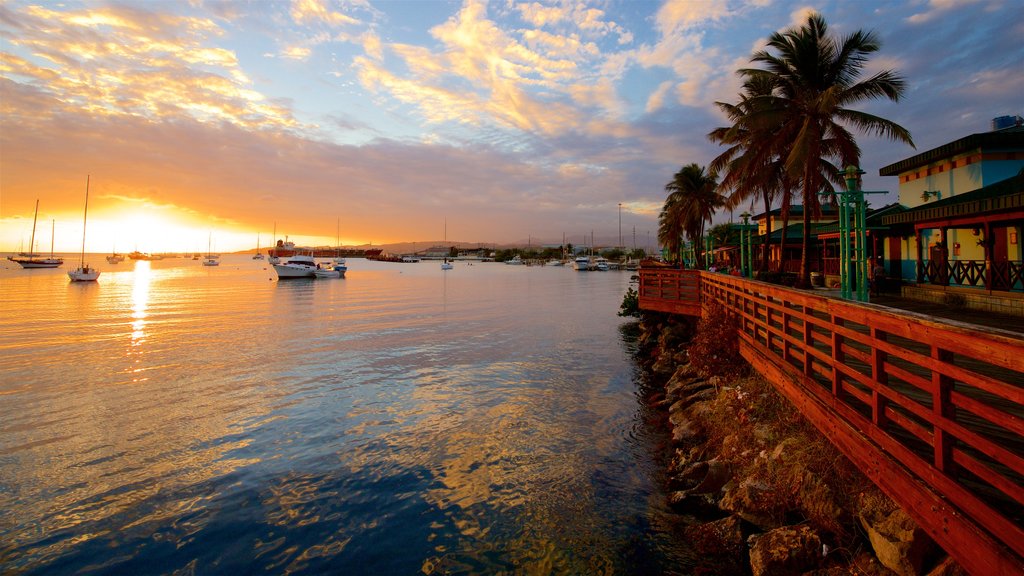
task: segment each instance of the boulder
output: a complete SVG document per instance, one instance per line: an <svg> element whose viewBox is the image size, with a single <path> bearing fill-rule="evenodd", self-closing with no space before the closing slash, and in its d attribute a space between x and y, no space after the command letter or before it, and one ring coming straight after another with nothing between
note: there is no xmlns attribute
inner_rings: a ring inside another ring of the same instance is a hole
<svg viewBox="0 0 1024 576"><path fill-rule="evenodd" d="M822 543L818 535L809 526L786 526L761 534L752 536L748 539L751 571L754 576L796 576L820 567L823 558Z"/></svg>
<svg viewBox="0 0 1024 576"><path fill-rule="evenodd" d="M879 562L900 576L919 576L923 574L927 561L937 550L937 544L901 509L897 508L888 514L870 518L864 510L860 515L860 522L866 533Z"/></svg>
<svg viewBox="0 0 1024 576"><path fill-rule="evenodd" d="M701 573L721 575L734 574L745 574L748 563L746 543L742 520L733 515L716 521L692 525L685 529L685 536L692 547L698 554L698 568L704 569Z"/></svg>

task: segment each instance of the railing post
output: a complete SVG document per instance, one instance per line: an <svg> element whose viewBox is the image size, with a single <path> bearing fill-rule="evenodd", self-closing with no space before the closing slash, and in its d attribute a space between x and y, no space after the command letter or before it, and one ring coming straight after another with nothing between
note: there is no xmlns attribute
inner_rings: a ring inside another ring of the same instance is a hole
<svg viewBox="0 0 1024 576"><path fill-rule="evenodd" d="M878 388L886 388L888 384L888 375L884 368L887 357L886 353L880 350L877 345L873 345L871 350L872 372L872 378L879 386L872 393L872 422L881 429L886 429L886 417L885 412L888 401L884 395L880 393ZM872 326L870 331L872 339L879 342L885 342L888 334Z"/></svg>
<svg viewBox="0 0 1024 576"><path fill-rule="evenodd" d="M950 397L953 386L953 379L943 374L943 370L937 366L938 362L952 362L952 353L933 345L931 357L935 361L931 367L933 390L933 414L940 420L954 419L955 415L953 406ZM952 445L956 440L937 425L933 425L933 438L934 464L936 468L947 474L950 472L952 464Z"/></svg>

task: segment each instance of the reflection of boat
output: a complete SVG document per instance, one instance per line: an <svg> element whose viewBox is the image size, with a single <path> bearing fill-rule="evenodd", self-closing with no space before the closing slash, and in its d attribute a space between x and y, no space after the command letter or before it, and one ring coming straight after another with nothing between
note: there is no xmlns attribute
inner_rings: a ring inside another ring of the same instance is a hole
<svg viewBox="0 0 1024 576"><path fill-rule="evenodd" d="M278 275L278 279L283 279L309 277L314 277L317 267L314 259L312 255L302 254L296 254L283 263L275 263L273 266Z"/></svg>
<svg viewBox="0 0 1024 576"><path fill-rule="evenodd" d="M86 264L84 260L87 216L89 183L89 178L87 175L87 184L85 204L83 219L83 235L80 266L76 269L67 273L71 281L96 281L100 273L98 270Z"/></svg>
<svg viewBox="0 0 1024 576"><path fill-rule="evenodd" d="M28 269L43 268L55 268L63 265L63 259L53 257L53 237L54 233L53 229L54 223L51 228L51 253L49 258L39 258L37 254L34 254L34 238L36 227L36 221L38 213L38 206L39 202L37 198L34 217L32 233L30 241L29 253L22 253L17 256L10 256L8 259L19 264L24 268Z"/></svg>

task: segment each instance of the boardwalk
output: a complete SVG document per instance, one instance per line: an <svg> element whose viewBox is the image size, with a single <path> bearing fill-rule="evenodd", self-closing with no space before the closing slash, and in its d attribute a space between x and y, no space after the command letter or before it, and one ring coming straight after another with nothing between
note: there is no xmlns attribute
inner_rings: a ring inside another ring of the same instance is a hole
<svg viewBox="0 0 1024 576"><path fill-rule="evenodd" d="M936 319L925 305L895 297L881 297L873 304L854 303L832 297L827 292L801 291L719 274L658 268L640 272L640 304L642 309L699 315L701 308L716 301L740 319L740 349L745 358L785 396L859 468L902 507L970 573L979 574L1024 574L1024 337L1020 321L972 311L944 310L957 321ZM994 325L993 329L963 322L967 318Z"/></svg>

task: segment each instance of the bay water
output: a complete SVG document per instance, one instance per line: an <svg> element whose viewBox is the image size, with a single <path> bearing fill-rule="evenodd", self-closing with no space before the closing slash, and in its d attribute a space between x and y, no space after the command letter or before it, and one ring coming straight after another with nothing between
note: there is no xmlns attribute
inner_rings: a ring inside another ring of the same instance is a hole
<svg viewBox="0 0 1024 576"><path fill-rule="evenodd" d="M0 572L35 574L620 574L687 573L688 557L675 516L666 510L658 450L663 440L641 398L643 385L626 320L616 316L631 272L576 272L567 267L532 267L465 261L445 272L436 261L404 264L350 259L347 278L279 281L268 263L230 254L215 268L185 258L108 264L93 256L102 273L97 283L70 283L65 273L76 257L57 270L24 270L5 260L0 269Z"/></svg>

